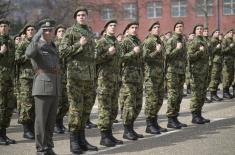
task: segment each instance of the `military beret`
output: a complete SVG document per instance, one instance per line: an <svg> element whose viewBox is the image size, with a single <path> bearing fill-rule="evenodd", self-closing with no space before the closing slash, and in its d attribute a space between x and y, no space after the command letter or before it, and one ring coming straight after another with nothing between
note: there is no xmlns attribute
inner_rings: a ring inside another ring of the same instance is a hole
<svg viewBox="0 0 235 155"><path fill-rule="evenodd" d="M55 21L49 18L44 18L46 19L41 20L39 23L40 28L51 28L55 26Z"/></svg>
<svg viewBox="0 0 235 155"><path fill-rule="evenodd" d="M230 29L225 33L227 34L232 31L233 33L234 31L234 29Z"/></svg>
<svg viewBox="0 0 235 155"><path fill-rule="evenodd" d="M4 19L0 19L0 24L5 24L10 25L10 22L8 20Z"/></svg>
<svg viewBox="0 0 235 155"><path fill-rule="evenodd" d="M31 23L27 23L29 24L26 24L20 32L20 34L23 34L21 33L26 34L26 31L28 27L34 27L35 29L35 25Z"/></svg>
<svg viewBox="0 0 235 155"><path fill-rule="evenodd" d="M129 29L132 25L138 25L139 27L139 23L135 21L136 22L131 22L126 26L125 30Z"/></svg>
<svg viewBox="0 0 235 155"><path fill-rule="evenodd" d="M211 35L213 36L214 33L218 31L220 32L220 30L219 29L215 29L212 33Z"/></svg>
<svg viewBox="0 0 235 155"><path fill-rule="evenodd" d="M194 26L193 32L195 35L196 28L199 27L204 27L202 24L198 24Z"/></svg>
<svg viewBox="0 0 235 155"><path fill-rule="evenodd" d="M19 36L21 35L17 34L13 37L13 41L14 40L18 37L21 37Z"/></svg>
<svg viewBox="0 0 235 155"><path fill-rule="evenodd" d="M174 31L176 27L179 23L180 24L184 25L183 21L180 20L176 22L174 26Z"/></svg>
<svg viewBox="0 0 235 155"><path fill-rule="evenodd" d="M110 20L105 24L104 29L106 29L107 28L109 24L114 23L118 24L117 23L117 20L113 19L114 20Z"/></svg>
<svg viewBox="0 0 235 155"><path fill-rule="evenodd" d="M88 11L85 7L81 6L79 7L78 7L74 13L74 20L76 17L78 12L81 11L85 11L87 15L88 13Z"/></svg>
<svg viewBox="0 0 235 155"><path fill-rule="evenodd" d="M151 31L152 29L155 25L160 25L159 21L157 21L153 23L150 27L148 31Z"/></svg>
<svg viewBox="0 0 235 155"><path fill-rule="evenodd" d="M55 32L55 36L57 33L58 29L62 28L65 29L67 28L63 25L61 24L60 24L56 27Z"/></svg>

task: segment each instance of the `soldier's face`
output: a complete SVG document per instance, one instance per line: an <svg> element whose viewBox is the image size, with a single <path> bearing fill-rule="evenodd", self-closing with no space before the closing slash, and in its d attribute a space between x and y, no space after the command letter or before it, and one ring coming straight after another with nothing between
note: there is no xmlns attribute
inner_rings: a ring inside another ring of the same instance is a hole
<svg viewBox="0 0 235 155"><path fill-rule="evenodd" d="M131 35L136 36L138 34L138 30L139 26L137 25L131 25L128 30L128 34Z"/></svg>
<svg viewBox="0 0 235 155"><path fill-rule="evenodd" d="M155 35L159 35L160 33L160 25L154 25L151 31L151 34Z"/></svg>
<svg viewBox="0 0 235 155"><path fill-rule="evenodd" d="M218 31L217 31L213 33L213 37L219 37L220 32Z"/></svg>
<svg viewBox="0 0 235 155"><path fill-rule="evenodd" d="M197 28L196 26L196 31L195 32L196 36L202 36L203 34L203 27L202 26L198 26Z"/></svg>
<svg viewBox="0 0 235 155"><path fill-rule="evenodd" d="M184 28L183 24L177 24L175 28L175 33L180 34L184 33L183 32L183 28Z"/></svg>
<svg viewBox="0 0 235 155"><path fill-rule="evenodd" d="M64 28L60 28L58 29L56 34L57 38L62 38L65 32L65 29Z"/></svg>
<svg viewBox="0 0 235 155"><path fill-rule="evenodd" d="M9 33L9 25L5 24L0 24L0 34L5 35Z"/></svg>
<svg viewBox="0 0 235 155"><path fill-rule="evenodd" d="M48 42L50 42L52 40L53 36L53 29L51 28L46 28L48 29L43 29L43 38Z"/></svg>
<svg viewBox="0 0 235 155"><path fill-rule="evenodd" d="M87 13L84 11L79 11L77 14L76 19L79 24L86 24L87 20Z"/></svg>
<svg viewBox="0 0 235 155"><path fill-rule="evenodd" d="M227 37L232 38L233 36L233 31L230 31L227 35Z"/></svg>
<svg viewBox="0 0 235 155"><path fill-rule="evenodd" d="M203 34L203 36L207 37L209 35L209 31L206 29L204 29Z"/></svg>
<svg viewBox="0 0 235 155"><path fill-rule="evenodd" d="M21 37L16 37L15 39L15 43L16 45L20 43L21 39Z"/></svg>
<svg viewBox="0 0 235 155"><path fill-rule="evenodd" d="M27 38L32 38L34 36L35 32L35 28L33 27L28 27L26 30L26 34Z"/></svg>
<svg viewBox="0 0 235 155"><path fill-rule="evenodd" d="M110 23L107 27L106 32L107 34L114 35L116 33L116 29L117 25L116 23Z"/></svg>

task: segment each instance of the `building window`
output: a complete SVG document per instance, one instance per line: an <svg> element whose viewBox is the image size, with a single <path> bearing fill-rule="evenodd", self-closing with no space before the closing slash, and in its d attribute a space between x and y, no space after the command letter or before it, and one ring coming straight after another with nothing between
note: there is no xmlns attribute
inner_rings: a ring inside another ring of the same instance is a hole
<svg viewBox="0 0 235 155"><path fill-rule="evenodd" d="M235 0L223 0L223 14L226 15L235 15Z"/></svg>
<svg viewBox="0 0 235 155"><path fill-rule="evenodd" d="M187 15L186 11L187 5L187 1L185 0L171 0L171 15L174 17L178 17L185 16Z"/></svg>
<svg viewBox="0 0 235 155"><path fill-rule="evenodd" d="M147 5L147 17L150 18L157 18L162 16L162 1L158 1L154 2L148 2Z"/></svg>
<svg viewBox="0 0 235 155"><path fill-rule="evenodd" d="M109 20L113 18L114 16L114 12L113 8L109 7L103 7L101 11L101 15L103 20Z"/></svg>
<svg viewBox="0 0 235 155"><path fill-rule="evenodd" d="M200 16L204 16L205 14L206 9L205 11L205 4L204 6L205 2L206 1L207 1L207 14L208 16L212 16L213 14L213 0L201 0L197 0L196 8L197 12L197 15Z"/></svg>
<svg viewBox="0 0 235 155"><path fill-rule="evenodd" d="M127 19L136 19L137 15L137 7L135 3L127 3L129 4L124 4L123 8L124 10L124 18Z"/></svg>

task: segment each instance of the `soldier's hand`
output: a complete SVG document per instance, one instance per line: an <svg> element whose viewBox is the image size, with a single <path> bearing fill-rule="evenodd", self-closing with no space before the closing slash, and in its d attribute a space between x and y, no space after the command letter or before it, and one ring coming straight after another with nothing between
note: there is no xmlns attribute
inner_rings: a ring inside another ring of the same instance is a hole
<svg viewBox="0 0 235 155"><path fill-rule="evenodd" d="M219 44L217 44L216 48L220 48L222 46Z"/></svg>
<svg viewBox="0 0 235 155"><path fill-rule="evenodd" d="M199 49L200 51L204 51L204 46L200 45Z"/></svg>
<svg viewBox="0 0 235 155"><path fill-rule="evenodd" d="M108 50L109 54L111 54L112 55L116 53L116 50L114 46L111 46L111 48L110 46Z"/></svg>
<svg viewBox="0 0 235 155"><path fill-rule="evenodd" d="M135 46L134 49L133 49L136 54L138 54L140 51L140 47L139 46Z"/></svg>
<svg viewBox="0 0 235 155"><path fill-rule="evenodd" d="M182 47L182 43L181 42L177 42L176 48L179 49L183 48Z"/></svg>
<svg viewBox="0 0 235 155"><path fill-rule="evenodd" d="M156 44L156 50L159 51L161 50L161 44Z"/></svg>
<svg viewBox="0 0 235 155"><path fill-rule="evenodd" d="M232 43L231 42L230 47L233 47L235 45Z"/></svg>
<svg viewBox="0 0 235 155"><path fill-rule="evenodd" d="M87 43L87 39L83 36L79 39L81 40L79 41L81 45L85 45Z"/></svg>
<svg viewBox="0 0 235 155"><path fill-rule="evenodd" d="M3 54L6 52L7 52L7 47L4 43L3 45L1 45L0 49L0 53Z"/></svg>

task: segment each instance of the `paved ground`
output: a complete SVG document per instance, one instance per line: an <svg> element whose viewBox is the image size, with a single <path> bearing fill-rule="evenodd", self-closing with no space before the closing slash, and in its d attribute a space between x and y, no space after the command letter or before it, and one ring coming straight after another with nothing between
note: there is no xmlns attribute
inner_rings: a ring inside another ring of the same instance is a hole
<svg viewBox="0 0 235 155"><path fill-rule="evenodd" d="M112 148L107 148L99 145L100 135L98 129L90 129L86 131L88 141L93 144L99 147L99 152L86 152L86 154L109 154L126 155L124 154L133 155L205 155L235 155L235 99L224 101L219 103L205 104L203 111L204 116L212 120L211 124L201 125L194 125L190 123L191 119L191 115L189 111L189 107L190 97L185 97L181 105L181 111L179 119L183 122L188 124L189 127L179 130L171 130L167 133L155 136L145 133L145 119L143 109L135 124L135 129L140 133L144 134L145 138L134 142L124 140L124 145ZM35 146L34 141L27 140L22 137L22 127L17 124L16 114L14 116L11 123L11 127L7 130L9 137L17 139L17 145L0 146L0 155L31 155L35 154ZM67 133L63 135L54 134L55 148L55 152L61 155L70 155L69 146L69 135ZM166 102L165 100L159 116L159 121L161 126L166 127L167 120L165 115L166 109ZM114 125L114 135L120 139L122 139L123 128L121 120L120 122ZM92 112L92 121L97 122L97 105L95 105ZM67 122L67 118L65 118L66 124Z"/></svg>

